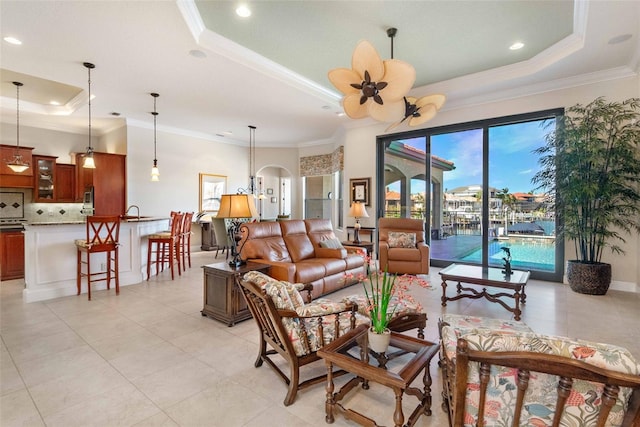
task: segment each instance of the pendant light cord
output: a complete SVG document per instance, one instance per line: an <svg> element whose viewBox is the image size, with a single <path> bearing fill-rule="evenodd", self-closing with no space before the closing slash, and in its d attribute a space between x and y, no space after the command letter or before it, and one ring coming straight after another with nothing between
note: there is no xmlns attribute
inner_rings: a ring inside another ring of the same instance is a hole
<svg viewBox="0 0 640 427"><path fill-rule="evenodd" d="M256 127L249 124L250 132L249 148L250 150L250 161L249 165L250 173L250 190L251 194L255 194L255 135Z"/></svg>
<svg viewBox="0 0 640 427"><path fill-rule="evenodd" d="M19 82L13 82L13 83L16 87L16 125L17 127L16 132L17 138L16 151L16 155L20 154L19 153L20 133L19 128L20 130L20 123L19 102L19 95L20 87L24 85L23 84Z"/></svg>

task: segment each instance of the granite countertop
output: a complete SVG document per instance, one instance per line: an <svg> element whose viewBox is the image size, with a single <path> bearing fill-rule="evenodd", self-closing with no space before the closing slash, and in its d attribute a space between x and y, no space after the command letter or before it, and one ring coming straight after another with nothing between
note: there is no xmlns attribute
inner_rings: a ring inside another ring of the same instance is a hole
<svg viewBox="0 0 640 427"><path fill-rule="evenodd" d="M29 222L25 225L34 226L42 226L61 225L65 225L84 224L87 222L83 220L81 221L75 220L77 221L51 221L47 222L43 221ZM122 218L122 222L132 223L143 222L158 221L167 220L170 218L164 217L150 217L142 216L138 218L137 216L127 216Z"/></svg>

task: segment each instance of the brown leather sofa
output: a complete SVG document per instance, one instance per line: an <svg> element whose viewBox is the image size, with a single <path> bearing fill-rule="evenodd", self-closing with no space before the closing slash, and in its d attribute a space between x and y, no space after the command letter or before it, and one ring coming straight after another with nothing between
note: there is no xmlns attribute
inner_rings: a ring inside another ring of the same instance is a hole
<svg viewBox="0 0 640 427"><path fill-rule="evenodd" d="M350 254L342 247L335 249L320 246L320 242L338 242L330 221L323 219L311 219L307 220L292 220L276 222L258 222L242 224L240 230L242 238L239 244L241 259L271 265L269 275L277 279L295 283L311 284L313 288L312 294L313 298L335 291L355 283L358 277L365 274L365 263L363 257L356 254Z"/></svg>
<svg viewBox="0 0 640 427"><path fill-rule="evenodd" d="M379 258L381 271L386 269L389 273L403 274L428 274L429 270L429 247L424 240L424 220L407 218L380 218L378 223L379 235ZM403 234L407 236L413 235L414 240L409 245L407 240L403 241L399 244L395 244L390 237L391 233L396 233L394 237Z"/></svg>

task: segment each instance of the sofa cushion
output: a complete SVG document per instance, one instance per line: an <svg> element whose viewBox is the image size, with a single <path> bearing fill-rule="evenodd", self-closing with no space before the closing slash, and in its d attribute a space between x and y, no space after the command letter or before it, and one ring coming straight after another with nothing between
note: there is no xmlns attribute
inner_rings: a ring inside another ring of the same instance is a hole
<svg viewBox="0 0 640 427"><path fill-rule="evenodd" d="M523 322L474 316L450 314L444 314L441 320L442 327L440 331L441 337L442 349L444 352L443 356L451 360L455 358L457 343L458 338L471 333L477 333L483 331L490 331L494 333L513 334L527 332L533 332L533 330Z"/></svg>
<svg viewBox="0 0 640 427"><path fill-rule="evenodd" d="M468 342L470 349L489 352L512 351L525 351L558 355L572 359L577 359L596 366L620 372L636 375L640 374L640 366L626 349L611 345L571 339L564 337L549 336L532 333L520 333L506 334L502 331L481 330L461 336ZM489 381L485 411L486 426L503 426L505 420L512 420L512 402L516 400L517 388L516 381L518 369L492 365L490 377L497 381ZM548 397L555 397L559 380L557 376L540 373L532 373L526 395L522 415L517 425L545 426L551 424L555 401L550 403ZM564 413L562 425L592 425L596 422L590 418L595 405L599 405L602 399L603 385L575 379ZM473 362L469 371L466 401L465 425L475 425L475 417L478 413L479 391L478 363ZM605 426L620 426L631 390L627 388L621 388L615 405L612 409Z"/></svg>
<svg viewBox="0 0 640 427"><path fill-rule="evenodd" d="M320 264L325 268L325 275L331 275L345 272L346 268L346 264L345 260L341 259L333 258L314 258L313 262Z"/></svg>
<svg viewBox="0 0 640 427"><path fill-rule="evenodd" d="M260 286L273 300L276 308L290 310L294 311L304 306L304 301L299 292L305 284L295 284L284 281L276 280L260 272L254 271L245 274L244 279L252 282Z"/></svg>
<svg viewBox="0 0 640 427"><path fill-rule="evenodd" d="M293 262L297 263L302 260L312 258L315 256L313 244L307 234L304 221L300 220L281 221L281 226L283 238Z"/></svg>
<svg viewBox="0 0 640 427"><path fill-rule="evenodd" d="M296 274L295 281L303 283L310 283L317 280L324 278L326 275L326 269L321 263L317 263L315 259L301 261L296 263Z"/></svg>
<svg viewBox="0 0 640 427"><path fill-rule="evenodd" d="M390 248L416 248L416 233L406 232L389 232L388 239L388 243Z"/></svg>
<svg viewBox="0 0 640 427"><path fill-rule="evenodd" d="M343 248L343 246L339 239L335 238L329 238L319 241L319 245L323 248L335 249L339 249Z"/></svg>
<svg viewBox="0 0 640 427"><path fill-rule="evenodd" d="M275 222L258 222L254 223L247 223L241 227L242 237L240 244L242 250L241 255L242 259L263 259L268 261L281 262L292 262L291 258L284 241L279 223Z"/></svg>
<svg viewBox="0 0 640 427"><path fill-rule="evenodd" d="M397 247L395 248L390 248L388 251L388 260L398 260L410 262L420 262L422 258L421 252L414 247L410 248Z"/></svg>

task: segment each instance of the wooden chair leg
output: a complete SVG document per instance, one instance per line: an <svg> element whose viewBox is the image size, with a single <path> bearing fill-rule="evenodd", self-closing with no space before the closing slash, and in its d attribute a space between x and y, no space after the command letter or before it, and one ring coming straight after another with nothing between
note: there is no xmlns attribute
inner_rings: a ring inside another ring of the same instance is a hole
<svg viewBox="0 0 640 427"><path fill-rule="evenodd" d="M169 253L169 260L171 275L172 280L174 280L174 261L173 263L174 250L173 245L170 244L169 247L168 251Z"/></svg>
<svg viewBox="0 0 640 427"><path fill-rule="evenodd" d="M149 281L150 277L150 271L153 246L153 245L152 241L149 241L148 244L147 264L147 281Z"/></svg>
<svg viewBox="0 0 640 427"><path fill-rule="evenodd" d="M87 274L88 294L88 299L90 302L91 298L91 271L90 256L90 252L87 252Z"/></svg>
<svg viewBox="0 0 640 427"><path fill-rule="evenodd" d="M296 397L298 388L299 376L299 368L297 363L290 363L290 381L288 387L288 391L283 403L287 406L291 405L294 401Z"/></svg>
<svg viewBox="0 0 640 427"><path fill-rule="evenodd" d="M106 254L106 269L107 267L106 274L106 280L107 290L110 290L111 277L111 270L112 272L111 265L111 255L110 251L108 251L104 254Z"/></svg>
<svg viewBox="0 0 640 427"><path fill-rule="evenodd" d="M115 271L115 279L116 291L116 295L119 295L119 290L120 292L119 285L119 265L118 250L116 247L114 259Z"/></svg>
<svg viewBox="0 0 640 427"><path fill-rule="evenodd" d="M77 284L77 295L80 295L81 291L81 280L82 256L81 257L82 251L78 249L77 249L77 276L76 280Z"/></svg>

